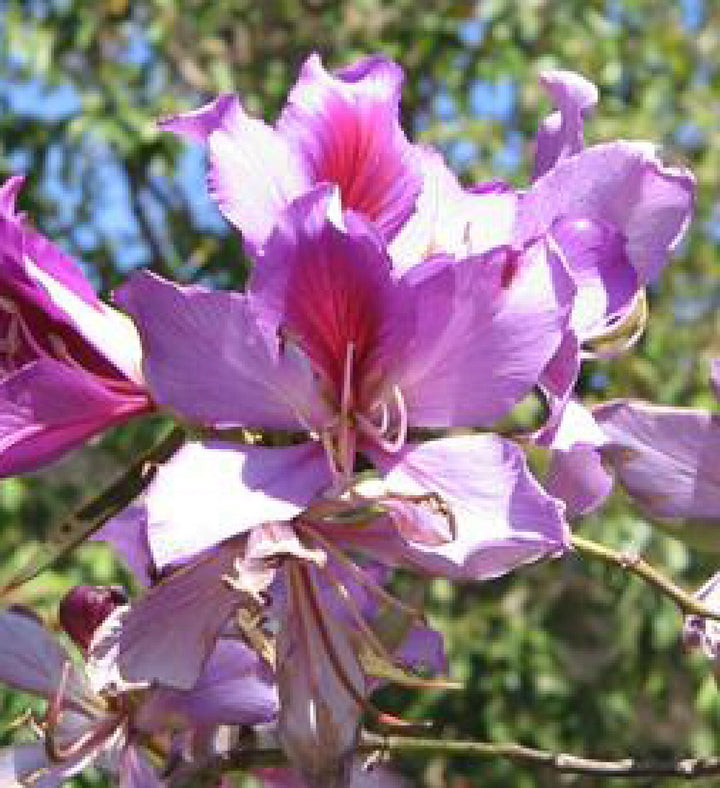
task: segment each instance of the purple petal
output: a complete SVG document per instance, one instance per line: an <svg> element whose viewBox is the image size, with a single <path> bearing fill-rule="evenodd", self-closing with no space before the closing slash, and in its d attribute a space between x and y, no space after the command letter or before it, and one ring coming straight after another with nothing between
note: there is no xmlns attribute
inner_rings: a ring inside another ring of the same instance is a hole
<svg viewBox="0 0 720 788"><path fill-rule="evenodd" d="M51 764L46 748L43 742L18 744L0 749L0 784L5 788L18 788L35 782L29 783L29 778L41 770L47 769ZM55 784L60 785L61 781L59 777Z"/></svg>
<svg viewBox="0 0 720 788"><path fill-rule="evenodd" d="M0 680L13 688L39 695L49 699L53 697L59 689L65 664L69 662L69 657L63 649L43 626L28 614L6 611L0 614ZM72 667L67 680L66 690L68 700L81 703L91 696L83 677L76 669Z"/></svg>
<svg viewBox="0 0 720 788"><path fill-rule="evenodd" d="M0 380L0 476L10 476L35 470L53 461L69 450L82 444L89 438L112 425L126 420L148 408L145 396L113 394L90 375L49 358L42 358Z"/></svg>
<svg viewBox="0 0 720 788"><path fill-rule="evenodd" d="M400 89L403 75L399 66L379 56L367 58L333 75L325 70L318 55L312 55L305 61L298 80L278 121L277 130L297 153L311 183L331 183L339 186L343 206L363 215L376 225L386 240L391 239L411 214L421 186L421 169L417 151L407 140L398 123Z"/></svg>
<svg viewBox="0 0 720 788"><path fill-rule="evenodd" d="M133 504L118 515L110 519L101 529L94 533L91 539L101 541L107 541L125 562L139 583L148 588L157 574L148 540L147 525L147 512L145 506L138 504Z"/></svg>
<svg viewBox="0 0 720 788"><path fill-rule="evenodd" d="M267 314L274 314L282 332L298 343L337 399L337 407L344 384L349 347L353 349L352 385L361 408L373 399L379 385L404 348L404 288L393 281L390 262L377 236L365 222L346 217L348 230L341 230L327 217L332 208L332 192L321 187L295 203L286 211L283 223L269 241L263 258L256 267L250 285L251 296L262 305Z"/></svg>
<svg viewBox="0 0 720 788"><path fill-rule="evenodd" d="M145 505L150 546L155 564L159 569L196 555L202 551L264 522L291 520L313 499L330 486L332 479L324 452L319 443L309 443L288 447L243 446L227 444L187 444L168 462L161 466L145 497Z"/></svg>
<svg viewBox="0 0 720 788"><path fill-rule="evenodd" d="M325 609L318 600L318 588L308 567L290 563L285 568L287 583L287 608L281 622L277 643L277 678L280 697L279 736L284 749L293 765L302 773L311 788L340 788L347 785L351 758L358 740L361 709L355 697L364 697L366 690L362 670L346 630L321 612Z"/></svg>
<svg viewBox="0 0 720 788"><path fill-rule="evenodd" d="M552 168L560 160L583 149L583 121L598 102L598 88L579 74L562 70L548 70L540 74L540 83L555 103L557 110L544 119L538 130L533 178L536 179Z"/></svg>
<svg viewBox="0 0 720 788"><path fill-rule="evenodd" d="M687 170L662 166L650 145L643 143L622 141L594 146L557 163L554 168L538 179L520 201L516 222L516 243L522 243L550 231L557 220L584 220L613 228L624 237L627 256L642 285L654 279L681 238L689 222L693 203L694 179Z"/></svg>
<svg viewBox="0 0 720 788"><path fill-rule="evenodd" d="M461 259L472 254L481 254L495 247L509 244L512 239L517 197L514 192L505 189L465 190L437 152L422 147L419 151L423 168L423 187L417 202L416 210L390 245L390 253L396 271L403 272L434 254L442 253Z"/></svg>
<svg viewBox="0 0 720 788"><path fill-rule="evenodd" d="M545 426L534 437L535 443L552 448L551 464L544 484L548 492L565 503L568 516L575 517L587 514L598 508L612 492L613 477L603 465L600 450L607 442L607 437L589 410L576 401L570 400L558 406Z"/></svg>
<svg viewBox="0 0 720 788"><path fill-rule="evenodd" d="M298 358L278 354L261 330L259 319L244 296L236 293L216 292L197 287L181 287L144 272L132 277L118 294L118 301L133 317L139 327L145 354L144 364L147 380L157 402L175 409L187 417L220 427L241 425L275 429L297 429L303 426L297 415L298 409L307 409L313 382Z"/></svg>
<svg viewBox="0 0 720 788"><path fill-rule="evenodd" d="M191 690L185 691L161 688L153 689L139 711L136 723L142 728L149 731L166 729L169 720L185 719L189 727L205 726L221 724L252 725L270 721L276 716L278 709L277 691L271 671L256 653L240 642L221 639L208 659L198 680Z"/></svg>
<svg viewBox="0 0 720 788"><path fill-rule="evenodd" d="M409 424L417 426L432 427L487 425L500 418L536 385L544 369L557 350L564 334L575 289L560 260L540 241L521 253L501 249L454 264L438 264L435 260L411 269L404 279L412 286L417 312L415 343L406 351L406 366L399 383L407 408Z"/></svg>
<svg viewBox="0 0 720 788"><path fill-rule="evenodd" d="M23 187L25 182L25 176L10 176L0 187L0 213L5 214L7 217L12 219L17 217L16 208L15 204L19 193Z"/></svg>
<svg viewBox="0 0 720 788"><path fill-rule="evenodd" d="M235 560L243 550L237 543L228 543L194 563L177 571L158 585L150 589L129 609L115 611L96 633L90 648L88 669L93 685L98 689L118 684L156 681L180 689L192 689L220 631L240 602L240 595L222 579L233 574Z"/></svg>
<svg viewBox="0 0 720 788"><path fill-rule="evenodd" d="M440 439L417 445L410 445L397 456L375 454L373 460L384 472L384 483L389 492L417 496L436 494L450 515L456 538L437 547L408 542L382 545L382 540L387 538L388 529L366 526L347 536L360 549L371 549L379 560L395 561L419 570L461 579L482 580L503 574L520 565L559 554L568 547L568 528L563 516L563 506L547 495L529 472L522 452L515 444L492 435L475 435ZM380 535L380 544L371 544Z"/></svg>
<svg viewBox="0 0 720 788"><path fill-rule="evenodd" d="M304 192L312 184L302 167L302 162L283 136L261 121L248 116L235 96L223 95L200 110L161 121L161 127L199 141L206 140L210 158L209 184L211 193L226 218L241 231L246 241L257 250L270 234L280 212L287 203Z"/></svg>
<svg viewBox="0 0 720 788"><path fill-rule="evenodd" d="M639 287L637 274L627 257L624 238L618 230L607 223L593 222L586 220L560 220L553 229L553 235L567 260L569 271L578 289L571 318L571 327L582 342L602 334L615 323L619 322L633 307L634 299Z"/></svg>
<svg viewBox="0 0 720 788"><path fill-rule="evenodd" d="M57 247L36 231L25 221L24 216L15 212L15 201L25 181L24 177L14 177L7 180L0 189L0 257L10 257L20 263L27 258L37 267L88 304L93 305L99 302L92 287L76 263Z"/></svg>
<svg viewBox="0 0 720 788"><path fill-rule="evenodd" d="M708 411L649 405L642 403L618 401L596 408L592 414L609 440L602 453L634 500L651 516L663 519L670 518L717 519L720 515L720 467L717 460L720 455L720 420Z"/></svg>
<svg viewBox="0 0 720 788"><path fill-rule="evenodd" d="M552 423L559 416L572 394L579 375L581 364L581 351L578 339L572 331L568 331L564 336L558 349L544 370L539 381L540 387L545 396L549 412L548 421Z"/></svg>
<svg viewBox="0 0 720 788"><path fill-rule="evenodd" d="M120 760L118 775L119 788L165 788L166 782L160 778L146 756L140 748L135 746L126 746L123 751Z"/></svg>
<svg viewBox="0 0 720 788"><path fill-rule="evenodd" d="M613 485L613 478L603 466L601 455L596 449L588 446L577 446L569 451L553 452L552 460L545 486L549 494L565 503L568 517L578 517L586 515L600 507L612 491Z"/></svg>

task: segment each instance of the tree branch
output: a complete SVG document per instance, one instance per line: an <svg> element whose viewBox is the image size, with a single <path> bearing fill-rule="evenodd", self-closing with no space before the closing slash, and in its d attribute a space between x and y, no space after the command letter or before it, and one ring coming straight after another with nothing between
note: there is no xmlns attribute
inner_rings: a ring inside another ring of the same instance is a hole
<svg viewBox="0 0 720 788"><path fill-rule="evenodd" d="M571 538L572 543L578 552L590 557L599 559L609 564L615 565L640 577L653 586L666 596L673 600L684 615L697 615L710 619L720 621L720 611L715 611L709 608L689 593L677 585L637 554L618 552L601 544L577 535L573 534Z"/></svg>
<svg viewBox="0 0 720 788"><path fill-rule="evenodd" d="M174 427L153 447L134 461L119 477L100 492L52 527L46 540L38 548L34 557L0 589L1 599L34 578L104 525L111 518L119 513L147 488L156 473L158 465L170 458L184 442L186 435L183 428Z"/></svg>
<svg viewBox="0 0 720 788"><path fill-rule="evenodd" d="M558 773L612 777L640 778L655 777L675 777L694 779L720 774L720 757L715 756L657 761L629 757L616 760L602 760L560 752L537 749L513 742L503 743L462 740L436 739L394 735L383 735L365 732L358 747L357 754L370 755L375 753L398 754L429 757L435 755L468 757L482 759L504 759L530 766L548 769ZM229 756L216 758L200 772L204 775L217 774L238 770L244 770L260 766L287 765L287 760L281 748L274 744L262 746L254 745L233 751Z"/></svg>

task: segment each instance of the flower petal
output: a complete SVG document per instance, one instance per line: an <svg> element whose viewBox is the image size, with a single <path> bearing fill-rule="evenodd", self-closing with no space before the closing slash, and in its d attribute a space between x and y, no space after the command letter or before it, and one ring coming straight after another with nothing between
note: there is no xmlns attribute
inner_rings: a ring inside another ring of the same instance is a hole
<svg viewBox="0 0 720 788"><path fill-rule="evenodd" d="M146 587L150 586L155 578L157 572L150 549L147 530L147 512L145 507L139 503L131 505L121 513L111 519L100 529L89 538L99 541L107 541L126 563L139 583Z"/></svg>
<svg viewBox="0 0 720 788"><path fill-rule="evenodd" d="M533 178L538 178L553 167L560 160L583 149L583 126L584 120L598 102L598 91L594 84L575 72L560 70L547 70L540 74L540 83L555 103L557 110L543 120L538 130Z"/></svg>
<svg viewBox="0 0 720 788"><path fill-rule="evenodd" d="M370 550L378 560L400 563L418 570L460 579L481 580L501 575L520 565L559 554L568 547L568 529L561 504L548 496L529 472L522 452L515 444L492 435L473 435L444 438L417 445L409 445L398 455L373 454L373 461L382 470L386 489L399 494L421 496L436 495L448 513L455 533L453 541L438 545L432 545L388 539L389 528L370 523L352 533L338 533L338 538L346 538L361 550Z"/></svg>
<svg viewBox="0 0 720 788"><path fill-rule="evenodd" d="M29 778L42 770L46 770L50 765L50 761L44 743L38 742L36 743L18 744L0 749L0 787L5 788L22 788L29 784ZM57 785L62 781L58 778Z"/></svg>
<svg viewBox="0 0 720 788"><path fill-rule="evenodd" d="M404 320L404 288L393 281L390 261L377 235L367 223L351 215L345 217L346 229L339 229L331 219L333 191L322 186L289 206L276 232L268 242L264 256L255 268L249 286L252 299L261 304L268 315L275 315L275 327L297 342L330 387L330 393L339 399L344 383L349 346L353 348L353 382L356 397L361 400L372 393L401 352L403 331L407 326Z"/></svg>
<svg viewBox="0 0 720 788"><path fill-rule="evenodd" d="M717 460L720 455L720 419L705 410L667 407L627 401L617 401L596 408L592 413L609 441L601 452L634 500L651 516L663 519L688 518L704 520L720 518L720 471Z"/></svg>
<svg viewBox="0 0 720 788"><path fill-rule="evenodd" d="M88 671L92 685L98 691L116 686L122 689L127 686L156 682L181 689L192 689L220 631L238 605L240 597L223 579L233 573L235 561L243 549L236 543L227 543L190 565L178 570L149 590L131 608L119 608L110 615L96 632L89 648Z"/></svg>
<svg viewBox="0 0 720 788"><path fill-rule="evenodd" d="M264 522L290 520L331 484L332 479L324 452L318 443L311 442L297 446L281 447L243 446L219 443L206 444L194 443L186 444L171 460L160 467L144 498L151 552L158 569L195 556L202 551Z"/></svg>
<svg viewBox="0 0 720 788"><path fill-rule="evenodd" d="M338 184L343 207L358 212L374 223L386 240L391 239L411 214L421 187L420 161L416 150L407 140L399 124L399 100L403 74L399 66L380 56L366 58L332 75L325 70L318 55L311 55L304 63L298 80L278 121L277 128L301 160L311 182Z"/></svg>
<svg viewBox="0 0 720 788"><path fill-rule="evenodd" d="M199 141L207 141L210 158L209 186L212 195L227 219L237 227L254 250L259 250L271 231L281 210L289 201L303 193L311 184L302 168L302 162L283 136L261 121L247 115L236 97L228 94L219 97L212 103L196 111L166 119L159 124L163 128Z"/></svg>
<svg viewBox="0 0 720 788"><path fill-rule="evenodd" d="M74 369L50 358L41 358L0 380L0 476L10 476L35 470L55 460L65 452L82 444L90 437L117 423L124 421L148 408L146 397L114 394L103 386L91 375L79 369Z"/></svg>
<svg viewBox="0 0 720 788"><path fill-rule="evenodd" d="M323 616L324 606L318 600L318 587L314 580L311 568L290 562L284 569L287 582L286 606L277 639L277 678L280 697L279 732L280 740L290 760L304 776L310 788L340 788L347 785L352 756L358 741L361 709L356 698L365 696L365 683L360 664L345 629L330 617Z"/></svg>
<svg viewBox="0 0 720 788"><path fill-rule="evenodd" d="M617 323L632 309L639 286L637 274L627 257L624 237L618 230L607 223L579 220L559 220L554 227L553 236L559 245L568 264L568 269L577 287L577 293L571 317L571 326L581 342L603 334L613 323Z"/></svg>
<svg viewBox="0 0 720 788"><path fill-rule="evenodd" d="M433 261L410 270L404 279L412 289L411 296L415 302L417 321L413 343L406 351L406 364L398 384L405 399L409 423L414 426L435 427L488 425L500 418L536 385L544 369L559 346L567 325L574 289L561 261L542 241L520 253L504 248L456 263Z"/></svg>
<svg viewBox="0 0 720 788"><path fill-rule="evenodd" d="M204 666L203 670L193 688L186 691L163 688L153 689L137 713L136 725L151 732L167 726L167 719L183 718L190 727L222 724L253 725L270 721L276 716L278 709L277 691L272 673L268 667L255 652L240 642L220 639Z"/></svg>
<svg viewBox="0 0 720 788"><path fill-rule="evenodd" d="M138 747L131 745L124 748L120 760L118 774L118 782L119 788L165 788L166 782L161 779L142 750Z"/></svg>
<svg viewBox="0 0 720 788"><path fill-rule="evenodd" d="M13 688L39 695L49 699L53 697L60 687L65 666L70 660L65 651L42 625L28 614L18 612L6 611L0 613L0 680ZM73 667L68 675L66 687L66 696L70 702L74 699L81 703L92 697L83 676Z"/></svg>
<svg viewBox="0 0 720 788"><path fill-rule="evenodd" d="M423 187L417 202L416 210L393 240L389 248L395 270L402 273L434 254L445 254L461 259L470 255L481 254L495 247L509 244L512 240L517 198L513 191L505 189L463 189L456 177L444 162L440 153L422 147L419 151L423 168Z"/></svg>
<svg viewBox="0 0 720 788"><path fill-rule="evenodd" d="M279 354L261 330L258 317L242 294L212 291L197 287L181 287L147 273L141 273L132 277L118 294L118 301L133 317L140 330L145 354L144 363L147 380L157 402L175 409L187 417L220 427L240 425L274 429L297 429L303 426L296 414L298 408L305 408L313 388L308 373L295 358Z"/></svg>
<svg viewBox="0 0 720 788"><path fill-rule="evenodd" d="M687 169L664 167L657 158L652 147L646 143L622 141L594 146L560 161L548 172L538 179L520 201L516 221L516 243L521 243L552 231L552 226L558 219L573 220L580 219L614 227L625 239L627 255L642 285L654 279L665 264L669 253L679 242L689 222L693 203L694 179Z"/></svg>

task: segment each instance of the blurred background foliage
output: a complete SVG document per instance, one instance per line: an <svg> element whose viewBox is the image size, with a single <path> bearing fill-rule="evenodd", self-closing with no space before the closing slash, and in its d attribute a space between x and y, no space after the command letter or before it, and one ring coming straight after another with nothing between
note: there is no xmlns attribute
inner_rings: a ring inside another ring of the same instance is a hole
<svg viewBox="0 0 720 788"><path fill-rule="evenodd" d="M588 141L643 137L659 144L667 161L690 165L698 180L697 216L685 243L650 295L651 319L643 340L625 360L588 364L581 386L587 401L628 395L666 403L714 406L707 384L707 359L720 354L720 279L715 271L720 228L720 4L710 0L438 0L434 2L365 0L222 0L94 0L0 0L0 176L25 171L30 180L20 203L40 228L79 259L99 290L107 295L131 268L144 265L181 281L241 286L246 268L239 243L206 197L202 152L158 131L157 116L196 107L220 91L238 90L251 112L274 119L305 55L316 49L334 67L376 50L399 60L406 72L402 115L409 136L441 147L454 167L469 182L503 177L517 185L527 184L535 128L550 106L536 84L538 71L552 65L580 71L598 84L602 102L587 128ZM422 693L385 689L380 702L405 715L436 720L446 735L505 740L602 756L720 753L720 697L703 659L683 653L679 639L681 621L672 604L623 572L570 557L479 587L458 589L439 579L426 587L431 618L447 635L452 675L466 682L464 693ZM0 491L0 567L3 575L20 566L56 517L93 490L154 439L156 420L116 430L40 476L3 482ZM577 524L580 532L619 548L640 551L688 587L696 587L717 566L720 538L708 530L704 554L662 534L619 494L600 514ZM506 761L407 759L399 764L417 785L465 787L593 786L601 781L530 770ZM20 600L38 605L51 623L61 593L77 582L132 582L103 545L90 544L22 590ZM0 689L0 744L14 737L11 722L29 705L27 697ZM104 785L102 776L77 779L79 785Z"/></svg>

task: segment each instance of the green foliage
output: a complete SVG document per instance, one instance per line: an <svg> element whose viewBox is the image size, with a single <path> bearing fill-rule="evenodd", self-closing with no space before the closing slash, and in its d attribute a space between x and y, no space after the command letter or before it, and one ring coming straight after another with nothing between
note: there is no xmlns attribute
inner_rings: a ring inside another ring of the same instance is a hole
<svg viewBox="0 0 720 788"><path fill-rule="evenodd" d="M24 169L31 179L22 204L43 230L83 261L99 289L106 293L120 282L130 266L144 264L180 280L238 286L247 272L238 240L213 213L197 211L198 180L179 176L187 148L154 126L158 116L194 107L219 91L238 90L250 111L274 119L306 53L318 49L333 66L378 50L398 59L407 72L402 118L409 133L442 148L467 179L507 178L520 185L527 182L535 128L549 105L535 81L539 69L554 65L580 71L598 83L602 101L586 132L591 142L632 136L659 142L668 160L689 164L699 180L696 219L686 243L650 296L650 324L639 346L624 359L587 365L581 387L588 401L629 395L671 404L712 405L705 362L720 353L716 240L720 237L718 190L720 167L720 72L716 56L720 34L720 4L707 2L696 29L690 29L681 4L655 0L551 0L459 2L287 0L203 2L199 0L103 0L90 4L73 0L0 0L0 175ZM467 683L463 694L384 689L378 702L409 717L437 720L447 734L525 743L600 756L706 754L718 751L720 700L704 660L683 653L679 643L680 616L669 602L623 572L570 557L476 588L455 588L438 579L426 591L432 621L447 634L451 675ZM153 421L119 429L38 477L4 482L0 488L0 574L16 571L54 520L152 442L157 426ZM582 533L616 547L639 550L689 588L699 585L716 566L715 557L697 553L653 529L620 495L601 514L577 525ZM558 775L521 768L507 761L405 761L404 768L426 786L556 786ZM90 544L24 589L16 601L36 604L52 623L58 598L73 584L130 580L104 548ZM26 697L0 689L0 738L9 741L8 725L28 706ZM511 96L480 116L475 112L479 81L490 96ZM568 777L562 785L591 786L600 781ZM91 775L77 784L103 785Z"/></svg>

